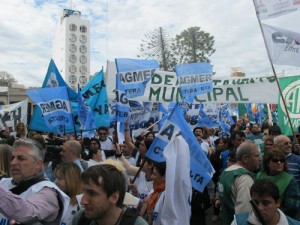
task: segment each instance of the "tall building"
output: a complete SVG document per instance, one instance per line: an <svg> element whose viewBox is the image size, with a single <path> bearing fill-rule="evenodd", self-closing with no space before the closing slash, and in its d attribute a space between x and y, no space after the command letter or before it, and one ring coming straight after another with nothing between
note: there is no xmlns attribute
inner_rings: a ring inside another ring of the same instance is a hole
<svg viewBox="0 0 300 225"><path fill-rule="evenodd" d="M64 9L61 17L58 24L57 29L53 43L53 59L58 69L68 85L74 90L77 91L77 85L79 82L80 87L84 87L86 84L90 75L90 21L81 18L81 12L76 10Z"/></svg>

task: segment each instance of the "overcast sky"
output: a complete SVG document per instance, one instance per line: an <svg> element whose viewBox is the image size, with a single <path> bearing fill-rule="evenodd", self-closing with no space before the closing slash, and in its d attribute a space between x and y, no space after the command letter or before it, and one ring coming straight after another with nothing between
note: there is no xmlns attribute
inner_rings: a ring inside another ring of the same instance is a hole
<svg viewBox="0 0 300 225"><path fill-rule="evenodd" d="M217 76L229 76L231 67L241 67L247 76L262 75L272 72L255 12L252 0L242 0L238 1L228 0L162 0L72 0L11 0L1 0L0 19L0 71L10 72L19 82L27 87L32 86L38 87L42 85L52 54L52 43L57 22L64 8L71 8L81 11L82 17L91 21L91 70L92 74L106 67L106 61L121 57L136 58L139 51L139 46L144 35L161 26L168 29L173 37L188 27L197 26L214 36L216 51L211 58ZM299 20L300 16L297 12L280 18L266 21L266 23L276 26L280 25L285 28L300 32ZM275 66L276 72L289 71L297 69L292 67L281 67ZM297 21L297 28L293 28L293 21Z"/></svg>

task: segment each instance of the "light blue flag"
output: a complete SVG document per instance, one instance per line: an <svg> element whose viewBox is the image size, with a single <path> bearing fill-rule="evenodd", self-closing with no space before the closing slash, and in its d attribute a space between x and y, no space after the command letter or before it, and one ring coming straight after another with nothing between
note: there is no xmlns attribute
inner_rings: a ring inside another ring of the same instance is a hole
<svg viewBox="0 0 300 225"><path fill-rule="evenodd" d="M80 129L83 130L92 130L96 129L95 124L93 113L93 112L85 103L80 90L80 86L78 83L78 120L81 126Z"/></svg>
<svg viewBox="0 0 300 225"><path fill-rule="evenodd" d="M66 86L71 100L76 100L77 98L77 93L70 88L68 86L62 77L57 68L53 60L51 58L48 68L42 87L42 88L61 87ZM39 107L35 107L35 109L30 121L29 128L31 130L41 131L46 132L56 132L56 130L51 129L45 124L42 113L41 109ZM74 133L74 127L66 128L65 126L63 129L65 133ZM73 108L73 112L74 114L74 110Z"/></svg>
<svg viewBox="0 0 300 225"><path fill-rule="evenodd" d="M209 127L207 128L218 126L217 119L217 115L206 115L206 114L203 109L203 105L201 101L200 103L199 110L199 114L197 126L200 127Z"/></svg>
<svg viewBox="0 0 300 225"><path fill-rule="evenodd" d="M38 105L42 112L43 117L46 125L50 128L58 128L57 130L59 131L59 127L62 125L65 127L73 127L74 122L73 121L72 108L70 103L68 93L66 85L65 87L45 88L34 90L28 91L27 94L32 100L34 102Z"/></svg>
<svg viewBox="0 0 300 225"><path fill-rule="evenodd" d="M161 115L160 116L158 124L158 128L160 129L164 126L163 125L167 119L167 115L168 113L167 108L166 110L162 103L159 102L158 105L159 103L159 111Z"/></svg>
<svg viewBox="0 0 300 225"><path fill-rule="evenodd" d="M179 65L175 66L178 81L181 94L183 98L192 98L198 95L211 92L213 91L213 74L212 67L209 63L203 62L199 62L201 63L195 63Z"/></svg>
<svg viewBox="0 0 300 225"><path fill-rule="evenodd" d="M168 118L159 132L156 136L149 150L147 151L146 156L155 161L160 162L166 161L163 155L164 149L173 136L180 134L185 140L188 143L190 151L190 166L191 164L190 173L191 181L194 188L202 192L214 173L215 172L211 164L191 130L189 126L185 120L182 111L178 108L177 104L169 115Z"/></svg>
<svg viewBox="0 0 300 225"><path fill-rule="evenodd" d="M95 127L98 128L102 126L109 127L110 123L109 114L109 105L107 91L104 79L103 68L93 79L88 82L81 92L84 99L86 103L90 108L93 112L94 119L95 123Z"/></svg>
<svg viewBox="0 0 300 225"><path fill-rule="evenodd" d="M116 103L115 110L115 120L118 122L125 123L129 115L130 108L129 103L129 101L125 93L124 87L122 83L118 74L116 76L116 96L115 105Z"/></svg>
<svg viewBox="0 0 300 225"><path fill-rule="evenodd" d="M125 93L128 98L132 98L145 95L144 94L145 88L147 84L150 80L155 70L155 69L159 68L159 63L155 60L144 60L136 59L120 58L116 58L115 61L118 74L122 83L123 84Z"/></svg>

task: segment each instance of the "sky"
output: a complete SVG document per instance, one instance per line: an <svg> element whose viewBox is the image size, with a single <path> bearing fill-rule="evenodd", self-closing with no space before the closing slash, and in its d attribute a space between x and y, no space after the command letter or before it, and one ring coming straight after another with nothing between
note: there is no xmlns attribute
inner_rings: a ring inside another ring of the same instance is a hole
<svg viewBox="0 0 300 225"><path fill-rule="evenodd" d="M105 67L107 60L114 61L115 58L137 58L141 41L146 34L159 27L167 29L173 37L190 27L197 26L214 36L216 52L210 58L217 77L230 77L231 67L240 67L247 76L264 75L272 73L272 69L269 61L252 0L242 0L238 1L228 0L162 0L72 0L1 0L0 19L0 71L5 71L13 75L18 82L28 87L41 87L52 55L52 43L54 38L57 23L62 13L63 9L67 8L81 11L82 18L90 20L91 24L91 75ZM300 33L299 19L300 15L299 11L276 19L267 19L266 23L275 26L280 26ZM299 68L288 66L275 66L275 70L279 75L291 71L298 72ZM296 28L293 21L298 21Z"/></svg>

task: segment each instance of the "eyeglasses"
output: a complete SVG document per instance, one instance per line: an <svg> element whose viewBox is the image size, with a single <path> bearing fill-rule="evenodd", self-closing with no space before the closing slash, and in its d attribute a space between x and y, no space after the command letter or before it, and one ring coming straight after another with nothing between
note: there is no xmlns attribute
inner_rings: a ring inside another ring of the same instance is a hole
<svg viewBox="0 0 300 225"><path fill-rule="evenodd" d="M99 133L99 135L106 135L106 133Z"/></svg>
<svg viewBox="0 0 300 225"><path fill-rule="evenodd" d="M285 159L282 159L274 158L270 160L275 163L281 162L279 163L285 163Z"/></svg>

